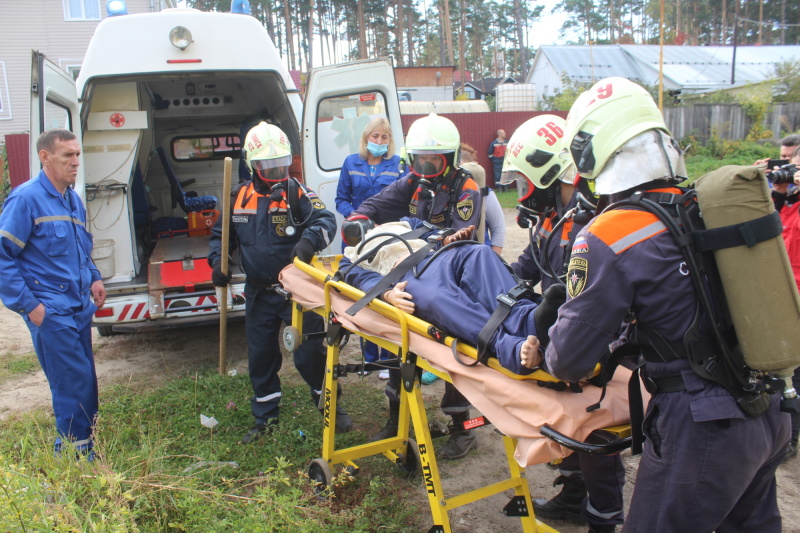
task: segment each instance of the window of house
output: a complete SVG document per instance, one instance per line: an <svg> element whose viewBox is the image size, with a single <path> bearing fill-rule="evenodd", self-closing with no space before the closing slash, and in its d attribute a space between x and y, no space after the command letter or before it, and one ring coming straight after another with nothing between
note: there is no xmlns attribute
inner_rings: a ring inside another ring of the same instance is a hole
<svg viewBox="0 0 800 533"><path fill-rule="evenodd" d="M82 60L80 59L59 59L59 66L64 70L70 74L73 79L77 79L80 72Z"/></svg>
<svg viewBox="0 0 800 533"><path fill-rule="evenodd" d="M6 73L5 62L0 61L0 120L8 120L12 119L11 109L10 105L8 85L7 77Z"/></svg>
<svg viewBox="0 0 800 533"><path fill-rule="evenodd" d="M70 21L100 20L101 16L100 5L100 0L64 0L64 10L65 20Z"/></svg>

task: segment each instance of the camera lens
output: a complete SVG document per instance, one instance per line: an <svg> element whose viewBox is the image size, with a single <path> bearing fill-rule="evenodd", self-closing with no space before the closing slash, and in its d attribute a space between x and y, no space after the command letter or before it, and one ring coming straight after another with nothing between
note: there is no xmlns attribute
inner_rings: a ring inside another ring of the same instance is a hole
<svg viewBox="0 0 800 533"><path fill-rule="evenodd" d="M774 170L770 173L767 176L770 182L774 184L790 184L794 182L794 175L797 171L796 165L790 164Z"/></svg>

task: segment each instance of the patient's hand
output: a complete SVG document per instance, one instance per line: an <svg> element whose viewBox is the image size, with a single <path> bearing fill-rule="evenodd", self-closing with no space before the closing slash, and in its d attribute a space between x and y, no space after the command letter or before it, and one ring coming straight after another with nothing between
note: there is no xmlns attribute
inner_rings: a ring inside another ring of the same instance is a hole
<svg viewBox="0 0 800 533"><path fill-rule="evenodd" d="M537 337L533 336L528 336L521 346L520 357L521 364L525 367L531 369L541 366L543 359L539 351L540 343Z"/></svg>
<svg viewBox="0 0 800 533"><path fill-rule="evenodd" d="M460 229L453 234L445 237L443 241L443 245L447 245L453 242L471 239L475 229L475 225L470 225L469 227Z"/></svg>
<svg viewBox="0 0 800 533"><path fill-rule="evenodd" d="M407 281L403 281L398 283L391 289L385 292L383 296L384 300L401 310L408 313L413 314L416 305L412 301L412 295L404 290L407 285Z"/></svg>

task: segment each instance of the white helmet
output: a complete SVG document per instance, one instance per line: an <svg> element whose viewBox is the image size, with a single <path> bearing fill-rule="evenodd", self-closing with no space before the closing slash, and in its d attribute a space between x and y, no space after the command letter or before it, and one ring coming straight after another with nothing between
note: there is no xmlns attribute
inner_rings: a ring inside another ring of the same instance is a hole
<svg viewBox="0 0 800 533"><path fill-rule="evenodd" d="M565 120L557 115L544 114L530 119L518 127L510 139L507 147L501 184L507 184L516 179L520 202L529 195L532 187L541 189L550 187L559 180L572 184L575 177L574 165L566 148L567 144L564 136Z"/></svg>
<svg viewBox="0 0 800 533"><path fill-rule="evenodd" d="M288 169L292 162L291 144L287 136L279 127L262 121L248 132L244 141L244 149L247 167L251 174L255 173L266 183L275 183L286 180L288 176Z"/></svg>
<svg viewBox="0 0 800 533"><path fill-rule="evenodd" d="M431 178L439 176L447 176L455 166L458 159L460 147L460 135L454 123L446 118L432 113L427 116L416 120L409 128L406 138L405 147L407 152L412 173L423 178ZM428 156L439 156L435 162L426 162L432 158ZM437 160L441 157L441 162Z"/></svg>

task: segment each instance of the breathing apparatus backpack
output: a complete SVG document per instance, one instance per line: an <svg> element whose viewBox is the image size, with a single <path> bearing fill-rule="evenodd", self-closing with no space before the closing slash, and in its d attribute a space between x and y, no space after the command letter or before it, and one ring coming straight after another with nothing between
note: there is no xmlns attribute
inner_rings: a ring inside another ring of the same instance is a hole
<svg viewBox="0 0 800 533"><path fill-rule="evenodd" d="M782 223L774 207L763 170L750 166L726 166L703 176L681 194L639 191L626 200L613 204L609 209L625 205L640 207L658 216L674 237L683 254L698 300L693 323L683 340L683 348L693 370L700 376L723 386L735 397L740 408L749 416L756 416L769 409L769 393L783 392L781 411L800 412L800 402L790 380L795 367L800 366L800 338L791 326L800 320L800 299L782 236ZM669 349L664 340L643 326L641 331L658 353Z"/></svg>

